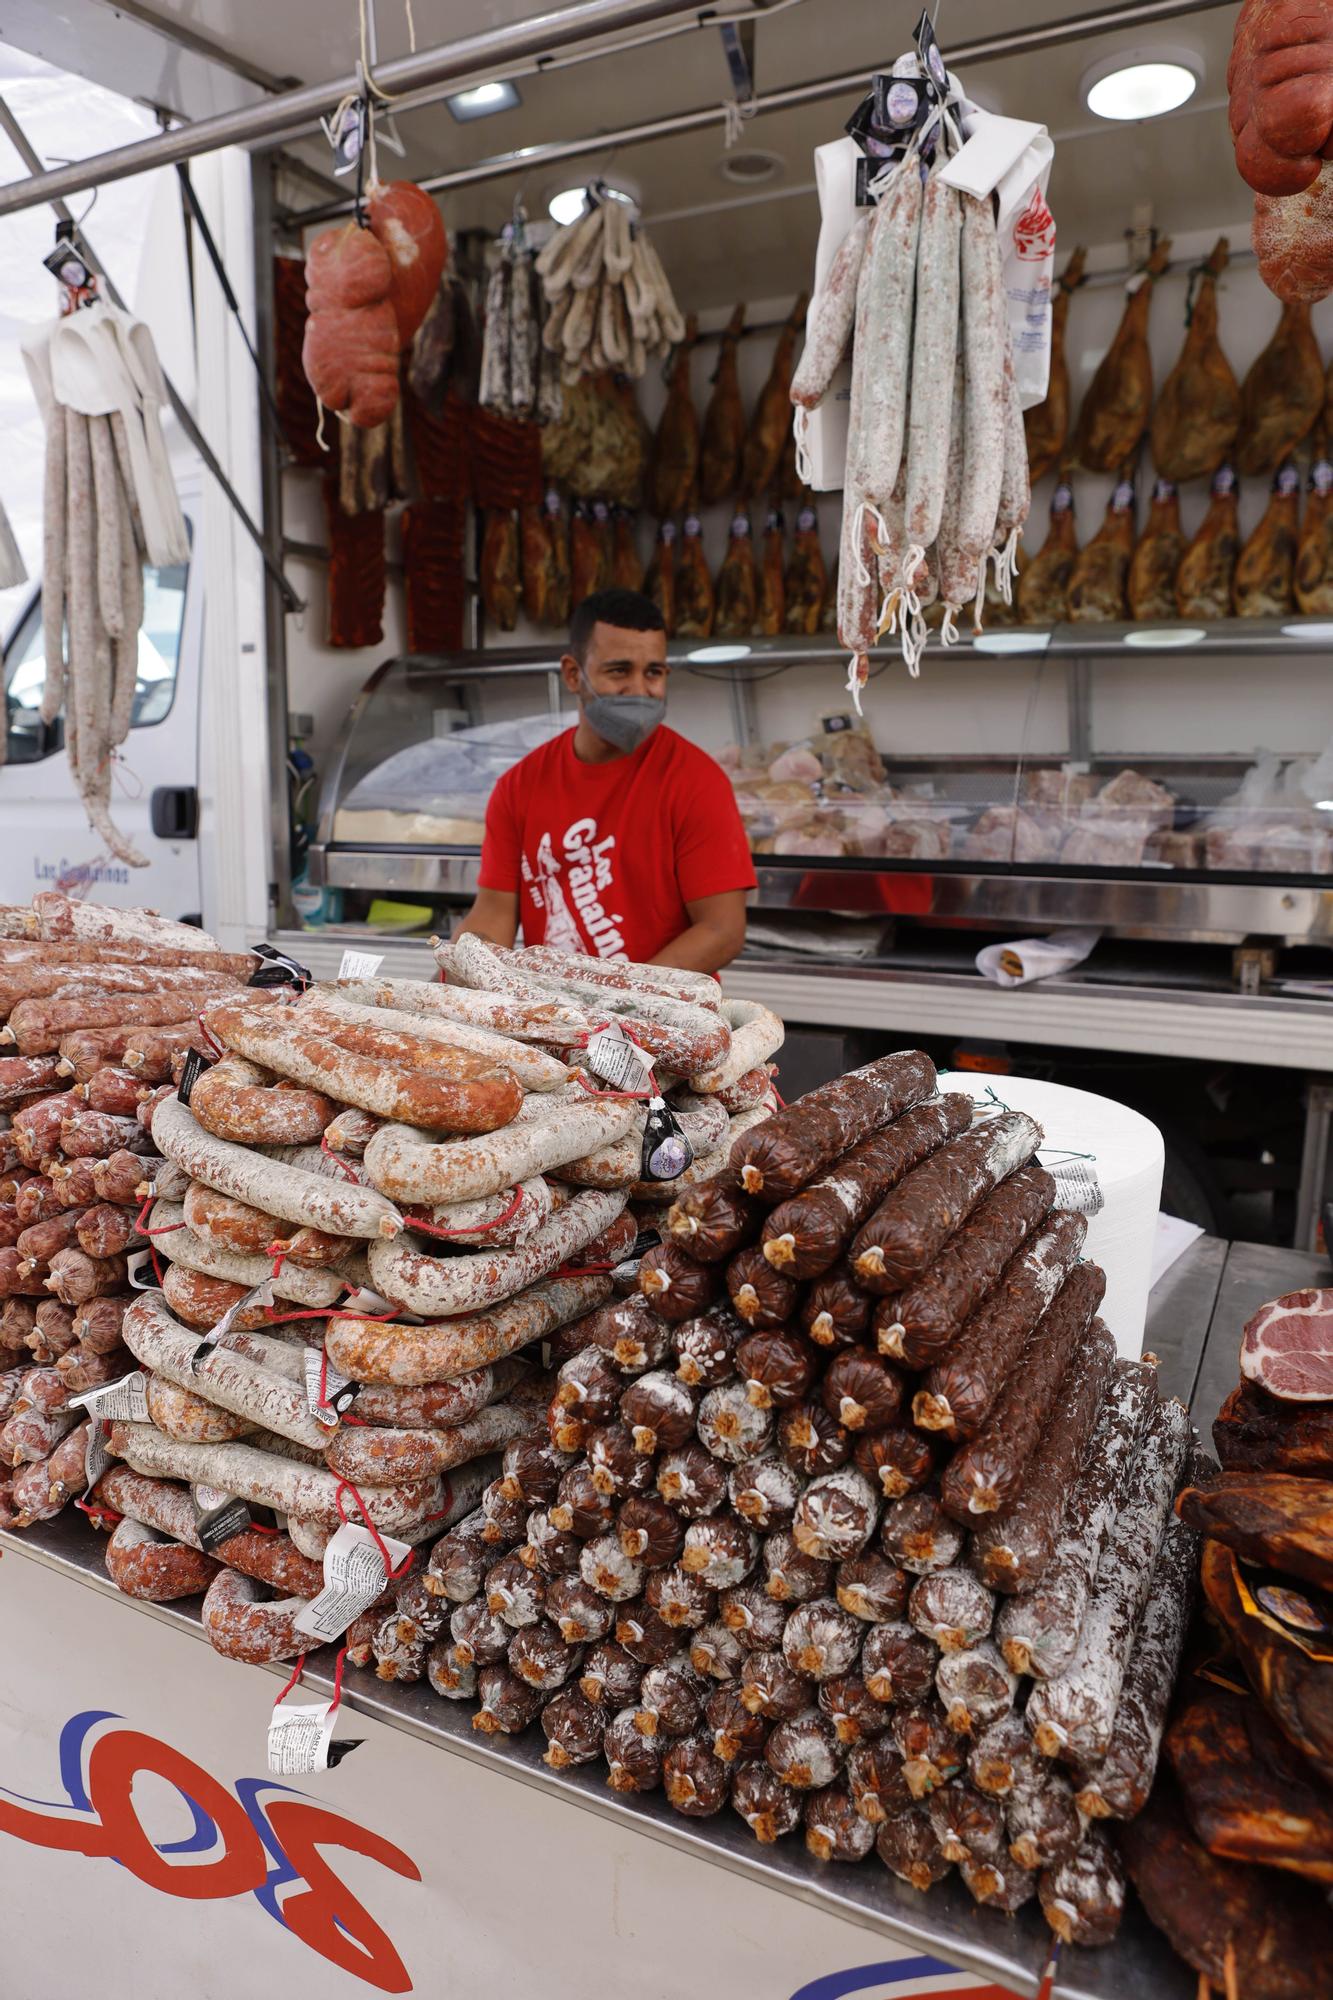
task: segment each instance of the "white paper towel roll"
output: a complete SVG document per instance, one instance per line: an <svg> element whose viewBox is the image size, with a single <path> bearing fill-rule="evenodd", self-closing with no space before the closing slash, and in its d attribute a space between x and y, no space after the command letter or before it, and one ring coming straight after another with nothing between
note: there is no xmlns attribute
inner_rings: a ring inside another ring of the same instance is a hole
<svg viewBox="0 0 1333 2000"><path fill-rule="evenodd" d="M1122 1357L1137 1358L1142 1351L1164 1165L1164 1144L1159 1129L1137 1111L1104 1097L1075 1088L1023 1077L949 1073L940 1076L940 1090L967 1092L979 1105L998 1104L1028 1113L1041 1125L1046 1136L1039 1157L1052 1170L1088 1155L1104 1197L1104 1207L1089 1219L1085 1255L1104 1268L1108 1285L1101 1312Z"/></svg>

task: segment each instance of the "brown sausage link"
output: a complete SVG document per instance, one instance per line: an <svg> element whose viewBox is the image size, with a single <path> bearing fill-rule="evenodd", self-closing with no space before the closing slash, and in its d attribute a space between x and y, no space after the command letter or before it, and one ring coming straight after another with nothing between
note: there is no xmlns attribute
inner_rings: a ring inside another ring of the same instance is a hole
<svg viewBox="0 0 1333 2000"><path fill-rule="evenodd" d="M97 1111L78 1111L62 1120L60 1132L61 1149L69 1160L106 1158L119 1149L150 1154L154 1149L150 1137L139 1124L137 1117L123 1118Z"/></svg>
<svg viewBox="0 0 1333 2000"><path fill-rule="evenodd" d="M926 1373L913 1401L913 1419L922 1428L944 1431L954 1439L975 1437L1014 1366L1028 1337L1076 1262L1086 1236L1086 1218L1062 1210L1010 1260L993 1292L972 1314L941 1361Z"/></svg>
<svg viewBox="0 0 1333 2000"><path fill-rule="evenodd" d="M95 1161L88 1157L67 1162L54 1160L49 1163L49 1172L55 1199L62 1208L86 1208L95 1204L97 1197L94 1176Z"/></svg>
<svg viewBox="0 0 1333 2000"><path fill-rule="evenodd" d="M738 1252L727 1265L726 1282L733 1309L748 1326L757 1331L785 1326L795 1312L800 1291L795 1281L769 1264L758 1244Z"/></svg>
<svg viewBox="0 0 1333 2000"><path fill-rule="evenodd" d="M882 1323L878 1309L875 1318L879 1349L914 1369L921 1369L940 1359L968 1318L993 1289L1005 1267L1047 1215L1054 1204L1056 1189L1052 1176L1035 1163L1012 1174L979 1204L969 1221L946 1244L931 1269L885 1306L892 1309L893 1318Z"/></svg>
<svg viewBox="0 0 1333 2000"><path fill-rule="evenodd" d="M105 1159L94 1162L92 1168L93 1185L98 1199L115 1204L137 1204L142 1198L138 1190L147 1170L142 1157L125 1149L118 1149Z"/></svg>
<svg viewBox="0 0 1333 2000"><path fill-rule="evenodd" d="M58 1070L56 1056L45 1055L30 1057L0 1057L0 1106L6 1107L22 1103L36 1092L56 1090L61 1087L62 1075Z"/></svg>
<svg viewBox="0 0 1333 2000"><path fill-rule="evenodd" d="M668 1235L699 1263L716 1263L731 1255L754 1236L762 1212L758 1203L741 1193L732 1174L727 1171L684 1191L668 1211L666 1226Z"/></svg>
<svg viewBox="0 0 1333 2000"><path fill-rule="evenodd" d="M91 1078L79 1087L88 1110L124 1117L132 1117L136 1115L140 1092L143 1087L142 1080L125 1069L108 1066L98 1069Z"/></svg>
<svg viewBox="0 0 1333 2000"><path fill-rule="evenodd" d="M67 1434L50 1457L46 1467L49 1484L48 1503L54 1514L72 1499L84 1492L86 1484L85 1469L87 1450L91 1432L91 1422L84 1422Z"/></svg>
<svg viewBox="0 0 1333 2000"><path fill-rule="evenodd" d="M146 1387L149 1419L168 1436L187 1443L208 1443L225 1442L253 1433L256 1426L246 1419L236 1416L186 1389L155 1375L150 1378Z"/></svg>
<svg viewBox="0 0 1333 2000"><path fill-rule="evenodd" d="M130 1302L128 1297L109 1296L88 1301L76 1309L73 1320L74 1331L81 1344L93 1352L107 1352L121 1345L121 1328L124 1312Z"/></svg>
<svg viewBox="0 0 1333 2000"><path fill-rule="evenodd" d="M16 1218L22 1228L61 1213L66 1205L49 1176L35 1173L19 1187L14 1199Z"/></svg>
<svg viewBox="0 0 1333 2000"><path fill-rule="evenodd" d="M58 1062L60 1074L71 1078L75 1085L86 1084L106 1065L122 1062L136 1033L149 1032L125 1026L108 1028L76 1030L61 1037L58 1047ZM132 1074L135 1067L127 1061L124 1065Z"/></svg>
<svg viewBox="0 0 1333 2000"><path fill-rule="evenodd" d="M92 1258L114 1257L142 1240L135 1228L135 1209L125 1206L103 1203L83 1211L79 1216L76 1232L79 1246Z"/></svg>
<svg viewBox="0 0 1333 2000"><path fill-rule="evenodd" d="M857 1142L933 1093L937 1076L933 1062L919 1051L885 1057L815 1090L737 1141L730 1161L745 1191L771 1204L792 1195Z"/></svg>
<svg viewBox="0 0 1333 2000"><path fill-rule="evenodd" d="M31 1264L48 1264L57 1253L67 1248L76 1241L78 1225L85 1211L81 1209L70 1209L25 1228L18 1236L16 1246L21 1257Z"/></svg>
<svg viewBox="0 0 1333 2000"><path fill-rule="evenodd" d="M889 1125L872 1133L832 1163L825 1176L773 1210L764 1222L761 1237L765 1257L777 1269L798 1280L820 1276L834 1264L852 1234L902 1178L970 1124L973 1107L971 1098L956 1092L909 1109Z"/></svg>
<svg viewBox="0 0 1333 2000"><path fill-rule="evenodd" d="M719 1275L714 1266L699 1264L674 1242L663 1242L646 1253L639 1266L639 1290L656 1314L670 1325L702 1314L713 1304L719 1289Z"/></svg>
<svg viewBox="0 0 1333 2000"><path fill-rule="evenodd" d="M800 1305L799 1322L817 1345L828 1348L850 1344L862 1338L870 1327L873 1299L857 1285L849 1265L841 1264L812 1283Z"/></svg>
<svg viewBox="0 0 1333 2000"><path fill-rule="evenodd" d="M608 1298L612 1289L609 1279L599 1277L549 1278L488 1311L431 1325L412 1326L359 1319L330 1320L326 1340L329 1357L341 1371L357 1381L412 1387L466 1374L509 1355Z"/></svg>
<svg viewBox="0 0 1333 2000"><path fill-rule="evenodd" d="M60 1251L52 1260L46 1285L63 1303L78 1306L94 1298L124 1290L126 1283L126 1261L124 1257L92 1258L80 1250L71 1248Z"/></svg>
<svg viewBox="0 0 1333 2000"><path fill-rule="evenodd" d="M71 1103L68 1091L26 1105L14 1115L10 1127L22 1161L34 1169L42 1168L47 1159L60 1153L60 1126L69 1112Z"/></svg>
<svg viewBox="0 0 1333 2000"><path fill-rule="evenodd" d="M202 1054L210 1054L210 1045L196 1018L191 1016L165 1025L112 1031L123 1038L123 1046L118 1053L125 1069L147 1085L163 1084L172 1079L173 1066L191 1048Z"/></svg>
<svg viewBox="0 0 1333 2000"><path fill-rule="evenodd" d="M149 1602L170 1602L206 1591L221 1569L218 1563L207 1554L161 1536L155 1529L125 1518L118 1524L107 1544L105 1555L107 1572L120 1591L132 1597Z"/></svg>
<svg viewBox="0 0 1333 2000"><path fill-rule="evenodd" d="M59 1359L55 1365L70 1394L77 1395L115 1380L128 1371L133 1363L127 1349L121 1346L102 1352L94 1351L81 1342Z"/></svg>
<svg viewBox="0 0 1333 2000"><path fill-rule="evenodd" d="M1041 1130L1025 1113L1007 1111L952 1141L911 1173L893 1191L853 1238L851 1257L858 1283L883 1296L911 1282L931 1266L946 1242L998 1182L1029 1160L1040 1144Z"/></svg>
<svg viewBox="0 0 1333 2000"><path fill-rule="evenodd" d="M22 1295L40 1297L46 1295L48 1268L41 1265L34 1266L23 1257L16 1245L0 1251L0 1296Z"/></svg>
<svg viewBox="0 0 1333 2000"><path fill-rule="evenodd" d="M70 1309L53 1300L46 1300L36 1307L34 1324L27 1343L35 1361L42 1366L54 1365L62 1356L78 1343L79 1338L74 1325L74 1315Z"/></svg>
<svg viewBox="0 0 1333 2000"><path fill-rule="evenodd" d="M981 1432L957 1452L941 1476L941 1498L952 1517L971 1526L978 1515L1007 1513L1020 1497L1027 1468L1060 1394L1067 1368L1080 1348L1105 1291L1105 1275L1097 1265L1085 1263L1076 1267L1029 1339L1017 1368L1006 1384Z"/></svg>

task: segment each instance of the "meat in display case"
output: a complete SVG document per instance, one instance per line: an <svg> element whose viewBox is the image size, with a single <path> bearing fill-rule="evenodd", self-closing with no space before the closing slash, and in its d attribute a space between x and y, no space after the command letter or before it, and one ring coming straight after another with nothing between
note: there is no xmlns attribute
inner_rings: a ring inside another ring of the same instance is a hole
<svg viewBox="0 0 1333 2000"><path fill-rule="evenodd" d="M1209 629L1104 626L1003 633L926 656L920 681L908 681L891 655L874 658L861 717L842 690L840 653L828 644L754 640L742 662L716 660L714 648L674 649L669 722L713 753L730 776L757 866L757 906L898 915L976 925L1095 923L1123 935L1239 940L1256 934L1298 942L1333 938L1333 749L1323 626L1244 620ZM353 705L327 775L310 878L343 889L465 898L474 890L486 802L502 771L575 718L551 647L389 660L373 673Z"/></svg>

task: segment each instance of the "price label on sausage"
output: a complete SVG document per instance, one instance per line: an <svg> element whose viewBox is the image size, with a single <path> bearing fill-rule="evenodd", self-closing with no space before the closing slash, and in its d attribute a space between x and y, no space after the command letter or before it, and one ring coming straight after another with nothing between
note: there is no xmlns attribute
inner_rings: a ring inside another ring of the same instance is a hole
<svg viewBox="0 0 1333 2000"><path fill-rule="evenodd" d="M68 1398L71 1407L83 1406L94 1420L145 1423L150 1421L146 1395L146 1376L142 1370L135 1370L115 1381Z"/></svg>
<svg viewBox="0 0 1333 2000"><path fill-rule="evenodd" d="M1098 1215L1105 1205L1105 1198L1094 1164L1089 1160L1075 1158L1042 1162L1055 1181L1057 1190L1057 1206L1089 1216Z"/></svg>
<svg viewBox="0 0 1333 2000"><path fill-rule="evenodd" d="M273 1281L269 1278L234 1302L214 1325L202 1335L191 1361L192 1367L197 1366L212 1346L216 1345L231 1329L239 1315L256 1306L272 1306L274 1298Z"/></svg>
<svg viewBox="0 0 1333 2000"><path fill-rule="evenodd" d="M245 1500L221 1490L200 1484L193 1489L197 1531L201 1547L210 1554L233 1536L246 1532L252 1524L252 1516Z"/></svg>
<svg viewBox="0 0 1333 2000"><path fill-rule="evenodd" d="M372 978L383 963L384 955L349 949L344 951L337 976L339 980L356 980Z"/></svg>
<svg viewBox="0 0 1333 2000"><path fill-rule="evenodd" d="M316 1771L333 1768L364 1739L334 1740L332 1735L338 1704L331 1702L275 1706L268 1726L267 1749L268 1770L275 1776L307 1775Z"/></svg>
<svg viewBox="0 0 1333 2000"><path fill-rule="evenodd" d="M384 1591L387 1579L383 1550L387 1550L391 1566L397 1570L411 1553L410 1545L381 1536L379 1544L362 1525L346 1524L326 1544L323 1561L325 1586L294 1619L294 1629L323 1644L338 1638Z"/></svg>
<svg viewBox="0 0 1333 2000"><path fill-rule="evenodd" d="M110 1427L109 1422L95 1415L91 1421L85 1451L84 1474L86 1492L90 1492L112 1462L109 1447Z"/></svg>
<svg viewBox="0 0 1333 2000"><path fill-rule="evenodd" d="M584 1056L587 1067L616 1090L636 1092L649 1088L653 1058L628 1038L619 1027L613 1024L594 1033L589 1040Z"/></svg>

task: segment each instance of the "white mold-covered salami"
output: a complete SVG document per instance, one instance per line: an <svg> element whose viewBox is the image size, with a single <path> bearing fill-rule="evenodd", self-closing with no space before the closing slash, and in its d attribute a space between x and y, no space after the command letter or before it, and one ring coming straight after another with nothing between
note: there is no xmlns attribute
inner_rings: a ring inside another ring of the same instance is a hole
<svg viewBox="0 0 1333 2000"><path fill-rule="evenodd" d="M815 295L808 312L801 360L792 378L791 399L796 406L812 410L820 405L851 341L855 320L858 282L876 210L870 208L857 218L836 251L823 283Z"/></svg>
<svg viewBox="0 0 1333 2000"><path fill-rule="evenodd" d="M642 1178L643 1114L641 1110L634 1129L623 1137L560 1166L560 1177L574 1185L607 1189L632 1187ZM729 1118L719 1102L691 1098L684 1104L672 1105L680 1128L696 1156L703 1156L719 1148L728 1133Z"/></svg>
<svg viewBox="0 0 1333 2000"><path fill-rule="evenodd" d="M406 1311L437 1319L478 1312L537 1283L577 1255L616 1220L625 1207L625 1195L588 1190L576 1196L517 1249L483 1251L445 1258L435 1254L428 1240L408 1234L392 1243L375 1243L369 1257L372 1284L385 1298Z"/></svg>
<svg viewBox="0 0 1333 2000"><path fill-rule="evenodd" d="M849 450L848 479L865 498L881 506L888 505L898 480L906 432L918 238L922 203L919 157L911 151L882 194L859 286L853 372L863 374L861 435L853 434Z"/></svg>
<svg viewBox="0 0 1333 2000"><path fill-rule="evenodd" d="M246 1145L304 1143L318 1140L336 1113L337 1106L321 1092L290 1086L279 1087L273 1074L238 1056L225 1056L197 1079L190 1097L191 1112L203 1129L216 1137Z"/></svg>
<svg viewBox="0 0 1333 2000"><path fill-rule="evenodd" d="M159 1294L145 1294L128 1309L122 1327L124 1341L139 1361L180 1388L190 1390L239 1417L319 1451L327 1441L327 1431L310 1414L303 1389L232 1350L215 1347L195 1362L198 1338L173 1320Z"/></svg>
<svg viewBox="0 0 1333 2000"><path fill-rule="evenodd" d="M366 1148L365 1167L375 1187L394 1201L415 1204L458 1201L490 1195L535 1175L551 1172L565 1163L624 1136L641 1116L639 1103L616 1098L601 1098L576 1092L528 1097L518 1115L502 1130L484 1136L438 1140L428 1132L402 1124L385 1124Z"/></svg>
<svg viewBox="0 0 1333 2000"><path fill-rule="evenodd" d="M251 1289L271 1282L276 1296L310 1307L325 1308L333 1306L351 1281L349 1275L341 1270L323 1270L284 1263L275 1277L271 1257L219 1249L183 1225L182 1210L178 1204L157 1202L150 1213L149 1230L171 1232L157 1239L172 1263L189 1270Z"/></svg>
<svg viewBox="0 0 1333 2000"><path fill-rule="evenodd" d="M727 998L722 1002L722 1014L731 1031L731 1042L726 1057L714 1067L690 1076L690 1089L697 1094L710 1094L731 1088L753 1069L768 1062L782 1046L785 1035L784 1025L777 1015L758 1003Z"/></svg>
<svg viewBox="0 0 1333 2000"><path fill-rule="evenodd" d="M425 1069L388 1059L376 1046L372 1030L359 1036L370 1053L362 1053L332 1039L313 1017L301 1017L296 1007L214 1006L208 1018L213 1033L231 1049L318 1092L388 1119L410 1121L434 1131L485 1133L509 1123L524 1099L521 1085L507 1068L490 1058L462 1048L440 1048L440 1057L450 1059Z"/></svg>
<svg viewBox="0 0 1333 2000"><path fill-rule="evenodd" d="M485 1029L439 1018L425 1012L400 1009L388 1001L362 1004L347 988L316 985L297 1002L296 1013L320 1025L345 1046L357 1047L354 1030L365 1030L371 1039L361 1052L374 1053L375 1036L400 1036L405 1048L415 1044L416 1059L431 1068L440 1060L439 1052L463 1049L500 1063L516 1077L526 1091L545 1092L562 1088L569 1082L569 1070L562 1061L522 1041Z"/></svg>
<svg viewBox="0 0 1333 2000"><path fill-rule="evenodd" d="M421 1219L431 1224L433 1232L445 1232L444 1239L454 1246L497 1250L515 1248L527 1241L554 1214L558 1201L551 1183L538 1174L515 1186L475 1200L430 1205ZM410 1214L406 1219L410 1227L418 1218Z"/></svg>
<svg viewBox="0 0 1333 2000"><path fill-rule="evenodd" d="M258 1426L160 1375L152 1375L147 1382L146 1397L150 1421L168 1436L184 1442L227 1442L252 1433Z"/></svg>
<svg viewBox="0 0 1333 2000"><path fill-rule="evenodd" d="M327 1455L329 1469L363 1487L454 1470L531 1433L541 1414L512 1404L494 1403L453 1429L394 1429L373 1425L341 1430L330 1439Z"/></svg>
<svg viewBox="0 0 1333 2000"><path fill-rule="evenodd" d="M593 984L622 991L643 991L661 996L682 999L718 1012L721 1007L721 988L716 976L681 968L562 952L548 945L515 947L504 954L506 963L520 973L531 973L555 981L568 980Z"/></svg>
<svg viewBox="0 0 1333 2000"><path fill-rule="evenodd" d="M609 1277L550 1278L485 1312L421 1326L354 1318L329 1321L326 1350L341 1372L358 1381L408 1387L440 1382L498 1361L605 1302L613 1294Z"/></svg>
<svg viewBox="0 0 1333 2000"><path fill-rule="evenodd" d="M395 1236L402 1227L402 1216L382 1194L340 1179L336 1184L205 1133L186 1107L174 1096L163 1099L153 1114L153 1139L162 1153L190 1173L192 1178L282 1219L331 1234L356 1237Z"/></svg>
<svg viewBox="0 0 1333 2000"><path fill-rule="evenodd" d="M363 1518L354 1497L338 1477L323 1466L308 1465L244 1442L210 1445L181 1443L167 1438L148 1425L116 1423L111 1427L110 1450L135 1470L152 1477L202 1483L327 1528ZM400 1531L418 1525L444 1505L444 1490L438 1477L374 1487L362 1492L368 1519L383 1532L398 1536Z"/></svg>
<svg viewBox="0 0 1333 2000"><path fill-rule="evenodd" d="M1073 1659L1062 1674L1036 1686L1026 1713L1038 1748L1047 1756L1056 1755L1085 1769L1100 1761L1109 1749L1117 1707L1138 1622L1151 1586L1156 1554L1190 1440L1189 1416L1180 1404L1168 1400L1152 1412L1124 1488L1122 1503L1104 1550Z"/></svg>
<svg viewBox="0 0 1333 2000"><path fill-rule="evenodd" d="M1045 1680L1063 1672L1073 1657L1101 1553L1117 1512L1126 1476L1148 1412L1157 1401L1155 1372L1145 1363L1118 1362L1075 1484L1069 1493L1052 1560L1031 1587L1005 1601L996 1623L996 1636L1013 1670Z"/></svg>
<svg viewBox="0 0 1333 2000"><path fill-rule="evenodd" d="M257 1665L290 1658L307 1650L310 1640L296 1629L295 1621L309 1601L301 1598L265 1599L262 1585L237 1572L224 1569L214 1578L205 1595L201 1613L204 1629L214 1649L226 1657Z"/></svg>
<svg viewBox="0 0 1333 2000"><path fill-rule="evenodd" d="M390 1008L428 1019L451 1023L480 1035L568 1047L580 1044L590 1030L589 1016L581 1009L561 1002L544 993L525 997L499 990L477 990L465 985L395 979L339 982L338 990L355 1004ZM484 1050L489 1044L481 1040L459 1044Z"/></svg>
<svg viewBox="0 0 1333 2000"><path fill-rule="evenodd" d="M501 1397L527 1374L526 1364L512 1356L458 1378L414 1387L363 1386L354 1404L354 1414L365 1423L403 1428L453 1429Z"/></svg>

